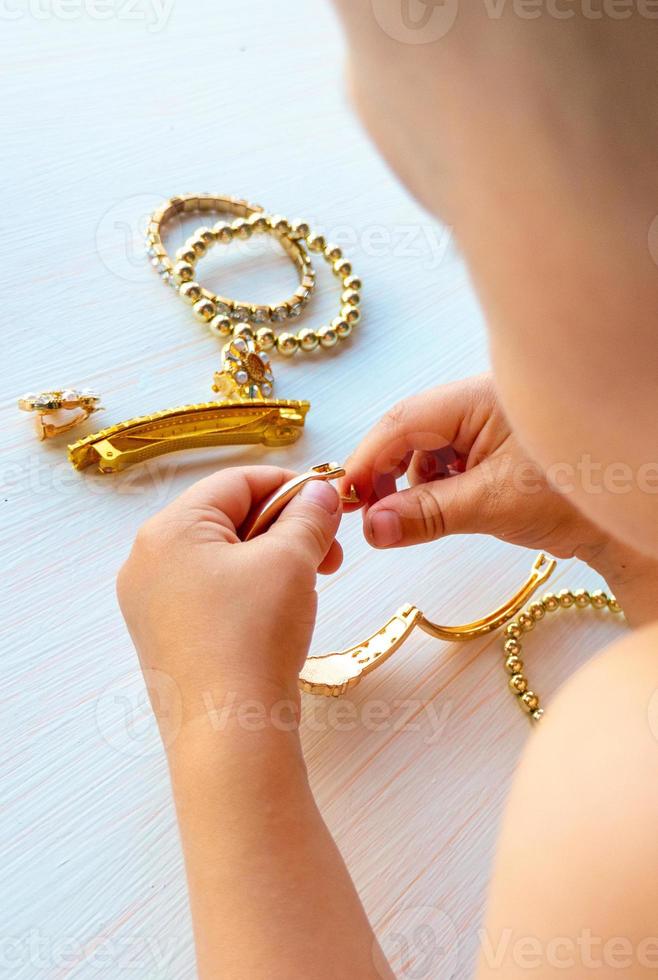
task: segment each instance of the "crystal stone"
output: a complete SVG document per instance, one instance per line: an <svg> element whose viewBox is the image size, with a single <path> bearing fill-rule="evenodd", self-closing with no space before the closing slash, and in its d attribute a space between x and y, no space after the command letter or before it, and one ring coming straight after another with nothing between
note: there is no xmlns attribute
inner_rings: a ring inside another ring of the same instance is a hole
<svg viewBox="0 0 658 980"><path fill-rule="evenodd" d="M58 407L58 403L51 393L42 393L34 401L35 408L42 410L53 410Z"/></svg>

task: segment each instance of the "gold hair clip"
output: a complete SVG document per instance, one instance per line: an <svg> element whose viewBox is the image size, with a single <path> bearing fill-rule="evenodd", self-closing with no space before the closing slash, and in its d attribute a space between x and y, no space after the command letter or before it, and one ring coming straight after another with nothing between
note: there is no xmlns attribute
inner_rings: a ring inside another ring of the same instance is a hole
<svg viewBox="0 0 658 980"><path fill-rule="evenodd" d="M34 413L38 438L42 440L52 438L68 431L87 419L94 413L102 409L99 396L90 390L63 389L42 392L38 394L27 393L18 400L18 408L23 411ZM58 420L56 413L75 413Z"/></svg>
<svg viewBox="0 0 658 980"><path fill-rule="evenodd" d="M239 336L225 346L222 356L223 369L215 374L213 390L222 395L222 400L167 409L117 424L81 439L69 446L69 460L78 471L96 463L100 472L113 473L161 455L185 449L256 443L272 447L291 445L300 437L310 405L307 401L270 400L267 396L273 391L273 378L267 353L259 350L253 339Z"/></svg>
<svg viewBox="0 0 658 980"><path fill-rule="evenodd" d="M534 593L552 575L557 562L540 554L533 564L530 575L514 595L487 616L472 622L456 626L444 626L429 620L419 608L406 603L375 633L362 642L342 651L308 656L300 675L299 684L302 690L315 695L339 696L358 683L361 678L385 661L403 644L414 628L418 627L435 638L451 641L464 641L485 635L501 627L520 611ZM285 506L309 481L320 479L327 480L339 478L345 474L344 468L334 463L326 463L315 467L287 482L263 503L244 530L243 537L248 540L266 530ZM349 498L351 503L354 498L353 492Z"/></svg>
<svg viewBox="0 0 658 980"><path fill-rule="evenodd" d="M161 455L185 449L233 445L260 444L271 447L291 445L300 437L310 405L304 401L272 401L255 399L243 402L219 401L176 407L126 421L79 440L68 447L69 460L76 469L82 470L96 462L101 473L114 473Z"/></svg>

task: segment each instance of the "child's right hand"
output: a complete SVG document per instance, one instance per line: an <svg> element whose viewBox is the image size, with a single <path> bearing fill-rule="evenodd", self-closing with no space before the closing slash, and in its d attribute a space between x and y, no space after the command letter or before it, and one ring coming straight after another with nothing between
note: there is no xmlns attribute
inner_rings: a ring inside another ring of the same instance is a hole
<svg viewBox="0 0 658 980"><path fill-rule="evenodd" d="M607 580L628 612L639 595L636 623L654 614L658 566L613 539L576 509L562 480L575 478L562 467L555 466L556 489L521 447L502 410L490 375L486 374L422 392L395 405L369 433L346 464L345 492L353 483L364 506L364 532L368 541L376 548L400 547L435 540L452 534L485 533L513 543L548 552L560 558L577 557L594 566ZM411 487L397 492L396 479L406 472Z"/></svg>

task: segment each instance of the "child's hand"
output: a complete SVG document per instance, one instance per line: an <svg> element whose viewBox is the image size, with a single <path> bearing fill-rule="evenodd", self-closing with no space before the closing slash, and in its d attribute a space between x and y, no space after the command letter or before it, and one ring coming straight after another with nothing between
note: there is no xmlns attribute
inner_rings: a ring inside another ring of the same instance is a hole
<svg viewBox="0 0 658 980"><path fill-rule="evenodd" d="M558 557L578 556L589 562L606 544L607 536L578 512L566 495L556 492L520 446L502 411L490 375L484 375L426 391L396 405L369 433L347 463L346 487L353 482L362 501L366 502L363 527L368 541L377 548L396 547L430 541L455 533L484 533L535 549L546 550ZM412 488L396 492L396 479L406 471Z"/></svg>
<svg viewBox="0 0 658 980"><path fill-rule="evenodd" d="M243 544L238 531L253 508L295 474L270 466L226 469L196 484L142 527L118 580L119 601L146 674L155 711L162 723L168 707L159 703L162 687L157 678L170 677L182 702L184 724L207 716L209 709L221 707L228 694L265 701L290 700L297 704L297 677L309 649L316 613L316 573L336 571L343 557L335 536L342 513L337 491L328 483L313 480L286 508L274 525L263 535Z"/></svg>

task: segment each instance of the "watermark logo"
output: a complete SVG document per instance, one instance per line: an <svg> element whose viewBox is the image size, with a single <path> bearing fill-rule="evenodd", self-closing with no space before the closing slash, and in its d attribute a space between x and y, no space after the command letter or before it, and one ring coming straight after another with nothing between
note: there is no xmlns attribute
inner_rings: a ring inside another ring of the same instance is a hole
<svg viewBox="0 0 658 980"><path fill-rule="evenodd" d="M109 208L103 215L96 228L96 252L108 270L122 280L135 283L150 280L153 274L146 251L146 235L151 215L162 203L162 195L142 193L120 200Z"/></svg>
<svg viewBox="0 0 658 980"><path fill-rule="evenodd" d="M459 960L459 937L452 919L441 909L431 906L418 906L396 910L378 934L381 951L376 947L373 956L376 968L382 977L389 977L391 968L396 977L412 980L450 980L455 976ZM386 964L382 961L381 952L385 958Z"/></svg>
<svg viewBox="0 0 658 980"><path fill-rule="evenodd" d="M374 17L379 25L390 38L405 44L425 44L435 42L445 36L454 25L458 11L458 0L371 0Z"/></svg>
<svg viewBox="0 0 658 980"><path fill-rule="evenodd" d="M133 758L160 756L161 750L160 738L166 749L173 744L180 731L182 723L182 696L177 684L171 676L162 671L147 669L143 675L138 671L130 672L120 680L109 685L103 690L96 702L96 723L99 732L108 745L121 754ZM154 712L158 719L159 731L153 716Z"/></svg>

